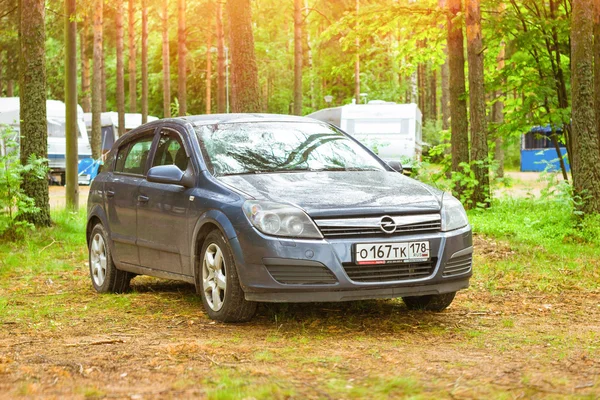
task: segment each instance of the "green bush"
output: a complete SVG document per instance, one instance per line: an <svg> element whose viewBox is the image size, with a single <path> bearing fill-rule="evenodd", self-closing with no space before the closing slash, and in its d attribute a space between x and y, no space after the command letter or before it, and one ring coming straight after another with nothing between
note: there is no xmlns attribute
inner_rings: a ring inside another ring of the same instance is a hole
<svg viewBox="0 0 600 400"><path fill-rule="evenodd" d="M32 214L40 211L33 199L24 194L21 188L21 183L25 174L31 174L40 179L46 179L48 171L47 159L37 157L33 155L29 158L26 164L22 165L19 159L18 148L15 131L10 127L0 127L0 239L15 240L23 237L27 231L33 229L33 225L20 217L24 214Z"/></svg>

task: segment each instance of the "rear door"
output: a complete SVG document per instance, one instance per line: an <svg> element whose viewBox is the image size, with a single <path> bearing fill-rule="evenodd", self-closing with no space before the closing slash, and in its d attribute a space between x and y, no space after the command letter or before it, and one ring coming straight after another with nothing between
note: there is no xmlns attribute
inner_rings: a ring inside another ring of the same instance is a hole
<svg viewBox="0 0 600 400"><path fill-rule="evenodd" d="M139 187L138 221L137 232L141 266L173 273L188 275L190 236L187 220L191 194L193 190L179 185L154 183L143 180ZM174 165L183 171L189 168L193 171L189 152L190 146L185 145L183 132L177 130L178 128L165 128L161 129L151 166Z"/></svg>
<svg viewBox="0 0 600 400"><path fill-rule="evenodd" d="M144 178L149 162L152 144L154 139L154 129L142 133L120 147L117 154L114 169L107 179L105 186L107 201L107 211L111 235L114 245L114 250L113 254L115 261L128 264L139 265L139 258L137 244L137 211L139 187Z"/></svg>

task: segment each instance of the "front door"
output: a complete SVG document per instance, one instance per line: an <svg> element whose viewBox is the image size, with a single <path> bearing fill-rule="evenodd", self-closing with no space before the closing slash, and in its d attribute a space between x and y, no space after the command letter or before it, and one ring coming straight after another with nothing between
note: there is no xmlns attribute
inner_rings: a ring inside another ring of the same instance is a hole
<svg viewBox="0 0 600 400"><path fill-rule="evenodd" d="M138 203L138 223L137 232L141 266L179 274L189 274L188 268L183 268L189 264L189 236L187 220L191 194L192 190L179 185L152 183L145 180L139 186L139 195L143 202ZM152 166L169 165L175 165L184 172L190 164L190 160L183 143L181 135L175 130L164 128L160 134Z"/></svg>
<svg viewBox="0 0 600 400"><path fill-rule="evenodd" d="M136 242L136 234L138 194L140 184L144 181L146 166L154 136L152 131L125 144L119 148L114 169L108 178L105 185L107 200L107 210L111 235L114 245L114 255L115 261L128 264L139 265L139 257Z"/></svg>

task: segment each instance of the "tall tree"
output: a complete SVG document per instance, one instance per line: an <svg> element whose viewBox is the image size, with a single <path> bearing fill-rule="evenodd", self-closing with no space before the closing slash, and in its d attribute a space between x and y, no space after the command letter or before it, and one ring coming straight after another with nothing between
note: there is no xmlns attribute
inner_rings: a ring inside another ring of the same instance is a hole
<svg viewBox="0 0 600 400"><path fill-rule="evenodd" d="M142 84L141 106L142 110L142 123L147 123L148 115L148 4L148 0L142 0L142 37L141 62Z"/></svg>
<svg viewBox="0 0 600 400"><path fill-rule="evenodd" d="M596 122L596 130L600 141L600 0L594 0L594 26L593 30L594 38L594 66L595 98Z"/></svg>
<svg viewBox="0 0 600 400"><path fill-rule="evenodd" d="M89 14L87 10L83 10L81 18L82 26L80 33L80 48L81 70L81 104L83 111L87 113L91 112L91 102L90 79L90 56L89 52L90 48L88 38L89 40Z"/></svg>
<svg viewBox="0 0 600 400"><path fill-rule="evenodd" d="M449 129L449 77L448 52L447 45L444 45L444 62L441 68L441 103L442 129L445 130ZM446 10L446 0L438 0L438 5L441 10Z"/></svg>
<svg viewBox="0 0 600 400"><path fill-rule="evenodd" d="M221 0L217 0L216 15L217 48L217 109L218 113L226 113L226 88L225 43L225 37L223 23L223 9Z"/></svg>
<svg viewBox="0 0 600 400"><path fill-rule="evenodd" d="M102 77L103 63L103 0L95 0L93 10L93 66L92 89L92 123L91 142L92 158L99 160L102 154L101 125L102 100L103 94L102 85L103 81Z"/></svg>
<svg viewBox="0 0 600 400"><path fill-rule="evenodd" d="M171 118L170 104L171 102L170 93L170 59L169 55L170 53L169 49L168 12L168 0L163 0L162 7L162 21L163 25L162 34L162 50L163 72L163 113L165 118Z"/></svg>
<svg viewBox="0 0 600 400"><path fill-rule="evenodd" d="M469 147L467 111L465 90L465 77L464 40L461 17L459 15L462 11L461 0L447 0L448 10L448 19L447 23L448 37L449 92L450 104L451 145L452 153L452 171L458 172L462 170L460 163L469 163ZM454 190L459 191L459 186Z"/></svg>
<svg viewBox="0 0 600 400"><path fill-rule="evenodd" d="M136 63L137 59L135 29L135 0L128 0L128 24L129 64L128 62L129 70L129 112L133 113L137 113L137 76Z"/></svg>
<svg viewBox="0 0 600 400"><path fill-rule="evenodd" d="M187 55L186 38L187 34L186 29L186 0L178 0L178 85L179 115L184 117L187 113L187 65L186 61ZM211 27L212 24L209 24L208 32L212 32ZM208 50L210 53L210 45Z"/></svg>
<svg viewBox="0 0 600 400"><path fill-rule="evenodd" d="M206 91L205 108L206 114L211 114L212 110L212 48L213 36L212 23L209 23L209 28L207 31L207 35L206 58L207 59L206 66L206 83L205 81Z"/></svg>
<svg viewBox="0 0 600 400"><path fill-rule="evenodd" d="M582 198L580 209L585 213L600 213L600 147L596 124L594 104L594 57L593 16L589 9L589 0L573 0L571 27L571 55L572 77L572 152L570 156L573 178L574 192Z"/></svg>
<svg viewBox="0 0 600 400"><path fill-rule="evenodd" d="M77 139L78 135L77 112L77 58L76 54L77 50L76 0L65 0L64 5L64 32L65 54L65 95L66 117L66 149L65 153L66 161L66 205L68 209L74 210L78 209L79 197L78 174L77 168L78 158L78 150Z"/></svg>
<svg viewBox="0 0 600 400"><path fill-rule="evenodd" d="M302 30L303 23L302 0L294 0L294 90L293 113L296 115L302 115L303 101L303 39Z"/></svg>
<svg viewBox="0 0 600 400"><path fill-rule="evenodd" d="M489 206L490 197L487 131L487 124L484 79L483 46L481 28L481 21L480 0L466 0L466 20L467 42L469 89L471 140L471 162L474 163L473 168L478 185L474 188L472 196L472 206Z"/></svg>
<svg viewBox="0 0 600 400"><path fill-rule="evenodd" d="M45 30L45 0L20 0L19 23L20 63L19 70L20 116L22 122L20 126L20 160L24 165L32 155L47 158L46 83L45 44L46 35ZM37 226L50 226L49 192L47 178L39 179L31 174L25 174L21 187L25 194L34 199L36 206L40 208L40 213L23 215L23 217Z"/></svg>
<svg viewBox="0 0 600 400"><path fill-rule="evenodd" d="M116 30L116 94L118 118L118 130L119 136L125 135L125 99L124 76L123 45L123 0L116 0L115 26Z"/></svg>
<svg viewBox="0 0 600 400"><path fill-rule="evenodd" d="M502 125L504 121L504 103L501 97L505 94L498 90L495 94L496 100L492 107L492 121L496 127L495 142L494 158L498 165L496 171L496 175L499 179L504 177L504 157L503 140L502 136L498 131L498 127ZM500 72L505 68L505 43L501 41L499 54L497 60L497 68Z"/></svg>
<svg viewBox="0 0 600 400"><path fill-rule="evenodd" d="M101 100L102 112L106 112L108 111L107 104L107 87L106 64L106 55L103 48L102 57L102 59L100 64L101 66Z"/></svg>
<svg viewBox="0 0 600 400"><path fill-rule="evenodd" d="M259 83L254 44L254 38L252 28L252 21L250 0L227 0L227 8L229 19L232 68L232 112L261 112Z"/></svg>
<svg viewBox="0 0 600 400"><path fill-rule="evenodd" d="M359 25L360 9L360 0L356 0L355 10L356 14L356 25L355 30L356 34L355 45L355 69L354 74L355 82L354 95L356 103L359 104L360 102L361 85L360 76L360 40L358 34L360 31Z"/></svg>

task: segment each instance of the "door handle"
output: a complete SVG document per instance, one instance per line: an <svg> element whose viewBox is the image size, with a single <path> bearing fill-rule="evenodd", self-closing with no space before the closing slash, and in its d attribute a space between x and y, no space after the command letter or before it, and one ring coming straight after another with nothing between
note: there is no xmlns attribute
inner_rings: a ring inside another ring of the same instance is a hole
<svg viewBox="0 0 600 400"><path fill-rule="evenodd" d="M139 195L137 198L138 202L143 203L147 203L149 201L149 197L144 195Z"/></svg>
<svg viewBox="0 0 600 400"><path fill-rule="evenodd" d="M106 194L108 198L110 198L114 197L115 193L114 191L110 190L108 190Z"/></svg>

